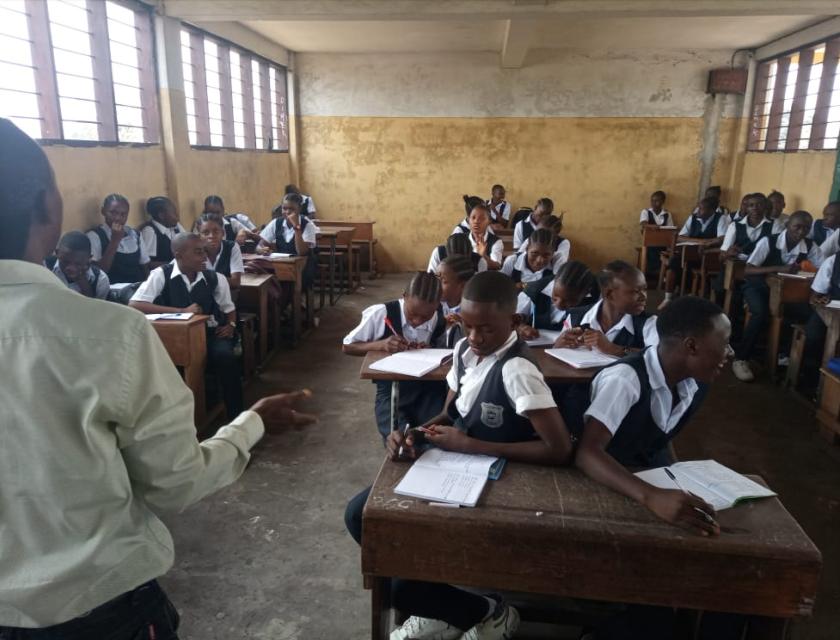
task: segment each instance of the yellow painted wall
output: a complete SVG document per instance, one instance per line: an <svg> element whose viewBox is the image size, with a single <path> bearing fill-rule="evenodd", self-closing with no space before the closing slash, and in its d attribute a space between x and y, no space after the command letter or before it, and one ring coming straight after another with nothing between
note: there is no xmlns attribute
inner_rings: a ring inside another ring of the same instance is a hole
<svg viewBox="0 0 840 640"><path fill-rule="evenodd" d="M503 183L514 206L532 206L541 195L553 198L557 209L567 209L565 233L572 242L572 255L596 268L615 257L635 261L639 237L638 216L653 190L663 188L669 195L667 205L681 222L694 205L700 169L699 160L703 118L575 118L459 118L302 116L301 121L301 178L303 190L314 195L321 218L375 220L381 267L387 271L425 268L432 248L443 241L463 215L462 193L488 196L492 183Z"/></svg>
<svg viewBox="0 0 840 640"><path fill-rule="evenodd" d="M808 211L816 218L821 217L822 211L827 202L833 179L836 156L836 151L813 151L792 153L776 152L769 153L759 152L747 152L741 182L741 193L757 191L768 193L773 189L780 191L785 195L788 213L802 208Z"/></svg>

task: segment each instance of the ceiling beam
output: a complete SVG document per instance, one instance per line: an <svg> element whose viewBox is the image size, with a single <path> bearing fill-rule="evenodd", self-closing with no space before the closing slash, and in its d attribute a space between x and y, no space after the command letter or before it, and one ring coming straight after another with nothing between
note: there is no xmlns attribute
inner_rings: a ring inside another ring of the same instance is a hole
<svg viewBox="0 0 840 640"><path fill-rule="evenodd" d="M834 17L788 35L766 44L758 48L755 53L756 60L763 60L775 57L781 54L806 45L823 40L840 33L840 17Z"/></svg>
<svg viewBox="0 0 840 640"><path fill-rule="evenodd" d="M838 9L837 0L686 0L545 0L538 2L515 0L155 0L162 14L191 21L306 20L436 20L468 19L506 20L513 19L541 19L571 15L611 17L669 17L777 15L837 15Z"/></svg>
<svg viewBox="0 0 840 640"><path fill-rule="evenodd" d="M501 66L504 68L521 68L526 57L533 32L533 22L526 20L517 20L506 20L505 32L501 55Z"/></svg>

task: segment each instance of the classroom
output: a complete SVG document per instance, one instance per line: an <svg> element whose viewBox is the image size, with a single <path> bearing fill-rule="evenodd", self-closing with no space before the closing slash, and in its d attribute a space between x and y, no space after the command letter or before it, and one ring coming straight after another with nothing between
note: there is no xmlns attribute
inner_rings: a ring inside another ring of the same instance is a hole
<svg viewBox="0 0 840 640"><path fill-rule="evenodd" d="M840 640L840 243L840 3L827 0L0 0L0 360L0 640Z"/></svg>

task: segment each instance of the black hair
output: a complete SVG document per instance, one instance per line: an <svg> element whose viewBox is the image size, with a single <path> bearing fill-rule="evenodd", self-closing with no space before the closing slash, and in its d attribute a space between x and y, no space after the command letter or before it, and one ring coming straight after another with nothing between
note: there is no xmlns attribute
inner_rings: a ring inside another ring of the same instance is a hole
<svg viewBox="0 0 840 640"><path fill-rule="evenodd" d="M494 184L491 188L491 193L497 189L500 189L505 190L505 188L503 185L499 184Z"/></svg>
<svg viewBox="0 0 840 640"><path fill-rule="evenodd" d="M287 184L284 189L284 195L293 194L299 194L300 192L297 186L293 184Z"/></svg>
<svg viewBox="0 0 840 640"><path fill-rule="evenodd" d="M73 252L84 252L89 256L91 252L91 245L90 240L85 233L77 230L73 231L70 231L63 235L59 241L57 248Z"/></svg>
<svg viewBox="0 0 840 640"><path fill-rule="evenodd" d="M466 215L469 216L473 209L480 205L486 207L485 200L477 196L463 195L463 200L465 204Z"/></svg>
<svg viewBox="0 0 840 640"><path fill-rule="evenodd" d="M788 220L788 224L793 223L794 218L799 219L804 218L808 218L809 224L813 222L813 216L808 211L802 210L797 210L791 214Z"/></svg>
<svg viewBox="0 0 840 640"><path fill-rule="evenodd" d="M471 258L467 256L454 254L446 257L440 264L445 265L452 271L460 282L467 282L475 275L476 271Z"/></svg>
<svg viewBox="0 0 840 640"><path fill-rule="evenodd" d="M561 285L573 292L582 293L587 293L597 291L597 284L595 276L583 262L573 260L562 265L556 275L554 281L556 285Z"/></svg>
<svg viewBox="0 0 840 640"><path fill-rule="evenodd" d="M597 280L599 287L602 291L608 288L615 279L626 277L631 274L635 274L640 271L631 264L622 260L616 260L609 263L598 273Z"/></svg>
<svg viewBox="0 0 840 640"><path fill-rule="evenodd" d="M192 232L183 232L174 236L171 242L171 249L174 254L178 253L188 242L195 240L204 243L199 235Z"/></svg>
<svg viewBox="0 0 840 640"><path fill-rule="evenodd" d="M54 186L54 179L48 159L42 149L30 138L9 120L0 118L0 259L21 259L25 253L32 223L43 219L46 211L45 196Z"/></svg>
<svg viewBox="0 0 840 640"><path fill-rule="evenodd" d="M718 197L719 198L722 193L722 191L721 187L717 185L715 185L707 187L706 192L712 191L716 193Z"/></svg>
<svg viewBox="0 0 840 640"><path fill-rule="evenodd" d="M551 230L555 233L559 233L562 228L562 218L553 214L550 214L540 220L539 227Z"/></svg>
<svg viewBox="0 0 840 640"><path fill-rule="evenodd" d="M224 208L224 204L223 200L220 196L216 195L208 195L204 201L204 208L208 205L218 205Z"/></svg>
<svg viewBox="0 0 840 640"><path fill-rule="evenodd" d="M123 204L127 207L130 207L130 203L126 197L120 194L113 193L108 195L107 195L103 201L102 208L104 210L114 203L119 203Z"/></svg>
<svg viewBox="0 0 840 640"><path fill-rule="evenodd" d="M658 196L662 198L664 201L666 198L666 193L661 190L657 190L652 193L650 197L653 198L654 196Z"/></svg>
<svg viewBox="0 0 840 640"><path fill-rule="evenodd" d="M538 207L542 206L543 209L547 208L553 211L554 207L554 203L550 198L546 197L541 197L536 203L534 209Z"/></svg>
<svg viewBox="0 0 840 640"><path fill-rule="evenodd" d="M718 207L719 203L719 199L712 197L703 197L699 202L698 206L698 210L704 205L714 210Z"/></svg>
<svg viewBox="0 0 840 640"><path fill-rule="evenodd" d="M511 278L499 271L486 271L477 274L469 280L465 287L462 298L477 303L493 303L500 311L513 314L515 312L518 293L516 286Z"/></svg>
<svg viewBox="0 0 840 640"><path fill-rule="evenodd" d="M224 220L222 216L218 214L211 212L205 212L200 215L196 221L195 225L195 229L200 229L201 225L208 222L212 222L217 224L224 229Z"/></svg>
<svg viewBox="0 0 840 640"><path fill-rule="evenodd" d="M424 302L437 303L440 301L441 293L441 286L439 280L434 273L423 271L416 271L412 277L404 293L404 297L416 297Z"/></svg>
<svg viewBox="0 0 840 640"><path fill-rule="evenodd" d="M781 192L774 189L766 196L769 198L775 196L779 196L783 198L784 198L784 194Z"/></svg>
<svg viewBox="0 0 840 640"><path fill-rule="evenodd" d="M761 206L766 209L769 202L767 196L760 192L755 192L747 194L742 198L742 202L751 199L756 199L761 201Z"/></svg>
<svg viewBox="0 0 840 640"><path fill-rule="evenodd" d="M538 244L548 246L553 248L554 242L556 238L556 234L551 229L543 228L537 228L530 235L528 247L530 247Z"/></svg>
<svg viewBox="0 0 840 640"><path fill-rule="evenodd" d="M457 233L450 235L446 242L447 256L454 255L471 256L473 250L468 236L464 233Z"/></svg>
<svg viewBox="0 0 840 640"><path fill-rule="evenodd" d="M835 200L828 202L826 206L829 207L835 208L836 207L840 207L840 200Z"/></svg>
<svg viewBox="0 0 840 640"><path fill-rule="evenodd" d="M302 207L303 203L303 198L299 193L295 192L291 192L284 195L283 201L287 201L292 203L298 205L298 207Z"/></svg>
<svg viewBox="0 0 840 640"><path fill-rule="evenodd" d="M723 314L722 310L719 306L704 298L689 295L678 298L667 305L658 315L656 323L656 328L661 341L694 337L699 337L706 334L714 329L714 319Z"/></svg>
<svg viewBox="0 0 840 640"><path fill-rule="evenodd" d="M162 196L157 196L148 199L145 206L147 214L157 220L160 214L162 214L170 205L175 206L168 197Z"/></svg>

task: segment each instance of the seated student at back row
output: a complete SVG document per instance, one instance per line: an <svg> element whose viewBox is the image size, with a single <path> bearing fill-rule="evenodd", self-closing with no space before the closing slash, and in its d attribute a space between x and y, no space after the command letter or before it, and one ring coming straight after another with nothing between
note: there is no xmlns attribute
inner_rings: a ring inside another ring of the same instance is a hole
<svg viewBox="0 0 840 640"><path fill-rule="evenodd" d="M78 292L87 297L102 299L107 299L110 291L110 284L107 276L98 266L90 264L91 247L89 238L80 231L70 231L61 238L56 250L56 256L47 259L44 264L70 289Z"/></svg>
<svg viewBox="0 0 840 640"><path fill-rule="evenodd" d="M517 301L517 312L522 322L516 329L520 337L527 340L539 337L541 330L559 331L563 329L565 321L572 309L582 306L587 298L591 298L590 305L598 299L597 284L594 276L585 264L577 261L570 261L563 265L555 276L530 283L519 295Z"/></svg>
<svg viewBox="0 0 840 640"><path fill-rule="evenodd" d="M497 456L520 462L558 465L567 463L572 453L571 441L549 390L540 371L530 358L527 347L514 331L516 290L511 280L501 273L486 272L473 276L464 289L461 310L466 336L456 347L453 365L446 379L449 387L443 412L423 425L431 432L426 437L431 444L450 451ZM394 606L411 617L390 635L391 640L434 638L441 640L499 640L512 637L519 624L519 613L496 596L482 596L448 585L394 579ZM344 517L351 535L361 544L361 515L368 490L350 500ZM389 434L387 445L390 456L396 460L401 445L408 459L416 456L413 436L404 441L400 431Z"/></svg>
<svg viewBox="0 0 840 640"><path fill-rule="evenodd" d="M790 216L784 212L786 205L785 197L782 193L774 190L767 196L768 204L768 208L766 216L773 224L773 234L777 234L783 232L786 226Z"/></svg>
<svg viewBox="0 0 840 640"><path fill-rule="evenodd" d="M552 231L555 235L551 264L555 273L569 260L571 249L570 241L561 235L563 225L562 218L552 214L541 218L536 230L545 229ZM530 241L530 237L524 241L516 252L520 254L526 252Z"/></svg>
<svg viewBox="0 0 840 640"><path fill-rule="evenodd" d="M317 268L317 261L314 250L317 244L317 226L308 218L300 214L300 209L302 202L301 195L294 193L290 193L285 196L281 204L272 211L273 220L267 224L260 234L261 239L257 252L267 254L273 252L285 253L294 256L309 256L303 272L302 286L305 291L313 285Z"/></svg>
<svg viewBox="0 0 840 640"><path fill-rule="evenodd" d="M500 272L510 277L518 289L522 290L527 284L547 277L551 278L554 274L552 262L556 240L555 234L548 229L541 228L534 231L528 240L527 249L523 252L511 255L506 258Z"/></svg>
<svg viewBox="0 0 840 640"><path fill-rule="evenodd" d="M228 280L231 290L235 290L240 287L242 274L244 273L244 264L241 251L237 242L224 239L224 226L222 218L214 214L203 213L196 222L196 230L205 243L206 260L204 269L211 269L217 273L224 275Z"/></svg>
<svg viewBox="0 0 840 640"><path fill-rule="evenodd" d="M452 233L459 233L458 229L468 237L475 253L484 258L489 270L497 270L501 268L503 260L504 242L490 230L490 220L488 208L483 202L479 201L471 210L468 219L470 229L466 231L459 225Z"/></svg>
<svg viewBox="0 0 840 640"><path fill-rule="evenodd" d="M800 264L807 260L815 266L821 265L822 258L819 249L815 243L806 237L812 224L812 217L807 211L796 211L789 219L785 232L760 239L747 260L743 290L743 297L749 310L750 318L743 332L742 338L735 347L735 359L732 366L735 377L744 382L751 382L755 377L749 365L759 335L770 319L769 298L769 289L765 279L766 275L774 273L797 273L800 269ZM794 305L787 305L787 311L798 311Z"/></svg>
<svg viewBox="0 0 840 640"><path fill-rule="evenodd" d="M533 210L529 216L519 221L515 226L512 244L514 250L518 251L523 242L529 238L531 234L538 226L542 218L552 214L554 209L554 203L550 198L544 197L538 200Z"/></svg>
<svg viewBox="0 0 840 640"><path fill-rule="evenodd" d="M491 187L491 198L486 201L489 211L491 219L491 223L494 229L503 229L507 227L512 214L512 205L505 200L506 192L504 185L496 184Z"/></svg>
<svg viewBox="0 0 840 640"><path fill-rule="evenodd" d="M91 246L91 259L107 273L110 283L134 283L143 281L148 277L150 260L143 247L138 232L126 224L129 211L129 202L124 196L117 194L110 194L105 199L100 210L105 222L87 233Z"/></svg>
<svg viewBox="0 0 840 640"><path fill-rule="evenodd" d="M666 199L666 195L664 191L658 190L651 194L649 207L641 211L639 221L643 233L646 226L665 227L675 226L676 223L671 213L663 207ZM660 254L665 247L648 246L644 249L647 255L647 264L649 269L655 273L658 273L661 262Z"/></svg>
<svg viewBox="0 0 840 640"><path fill-rule="evenodd" d="M469 237L466 233L459 232L451 234L445 244L437 246L432 252L427 269L430 273L436 273L439 265L446 258L453 255L461 255L470 259L476 272L486 271L488 268L486 259L481 256L473 250Z"/></svg>
<svg viewBox="0 0 840 640"><path fill-rule="evenodd" d="M223 221L224 229L224 236L226 240L236 242L241 245L248 241L259 243L260 239L256 226L250 218L245 213L240 213L226 214L224 203L221 197L217 195L210 195L205 198L203 208L203 213L210 213L218 215Z"/></svg>
<svg viewBox="0 0 840 640"><path fill-rule="evenodd" d="M814 226L820 223L820 228L817 232L812 228L811 234L809 234L820 247L821 253L824 259L834 255L840 251L840 233L836 232L840 225L840 200L829 202L824 208L822 214L822 219L814 222Z"/></svg>
<svg viewBox="0 0 840 640"><path fill-rule="evenodd" d="M171 250L171 240L180 233L186 232L179 222L179 214L176 206L169 198L162 196L158 196L147 199L146 210L151 219L139 228L142 247L150 259L150 268L154 268L171 261L174 257Z"/></svg>
<svg viewBox="0 0 840 640"><path fill-rule="evenodd" d="M239 363L234 351L234 341L236 326L236 313L226 278L206 268L206 254L202 237L192 233L183 233L173 238L172 247L175 258L173 262L155 269L132 297L129 305L145 313L173 313L186 312L209 315L207 323L207 341L208 363L220 381L228 419L233 420L243 409L243 397Z"/></svg>

